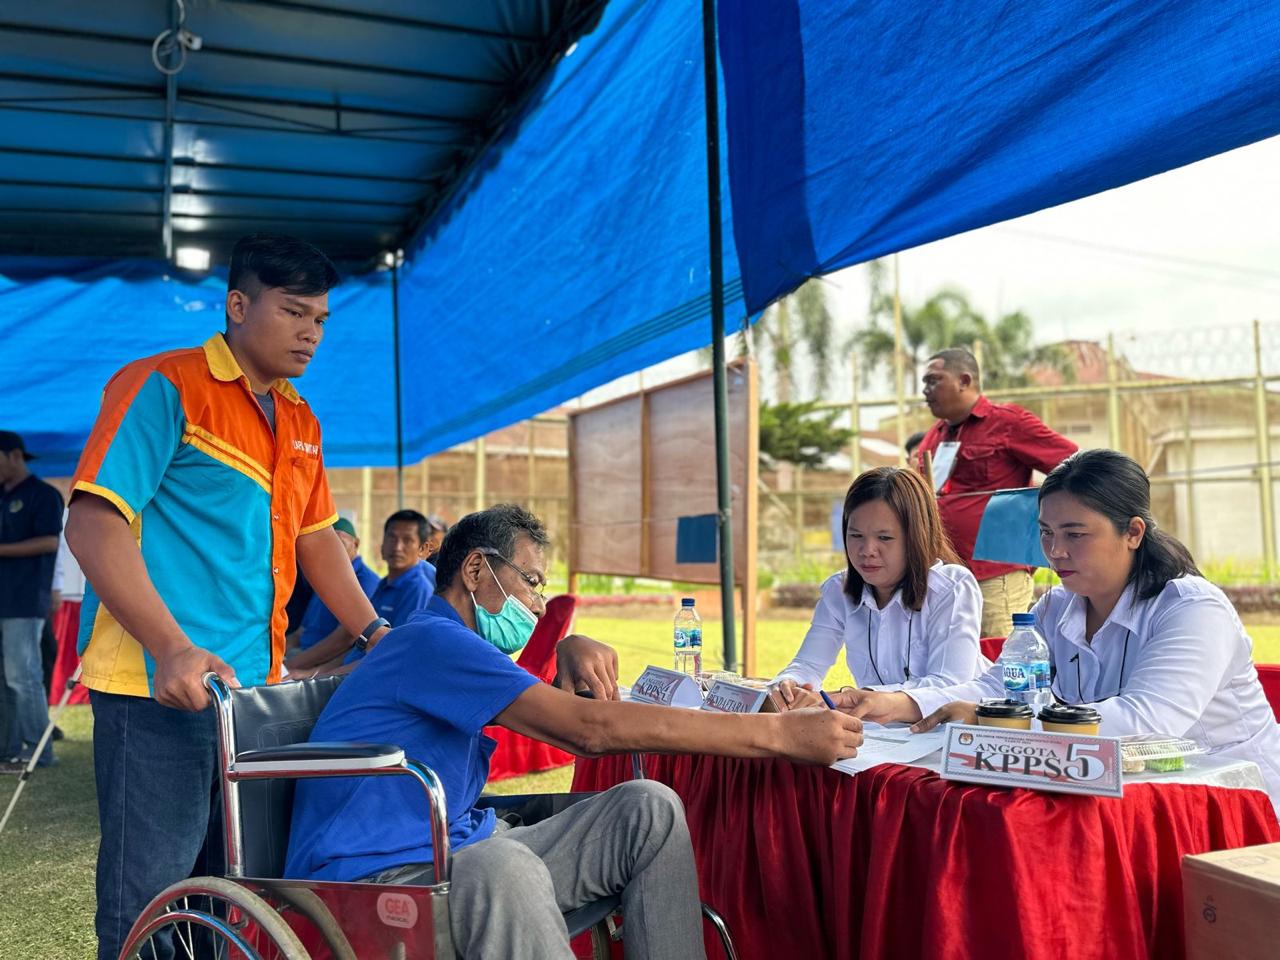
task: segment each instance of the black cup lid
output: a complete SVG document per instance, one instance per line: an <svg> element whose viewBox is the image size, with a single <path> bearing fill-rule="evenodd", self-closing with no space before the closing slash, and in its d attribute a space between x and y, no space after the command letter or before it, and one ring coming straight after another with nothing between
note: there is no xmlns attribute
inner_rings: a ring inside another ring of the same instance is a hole
<svg viewBox="0 0 1280 960"><path fill-rule="evenodd" d="M1006 699L985 699L979 704L976 711L977 716L995 718L1019 718L1033 717L1034 713L1030 706L1018 700Z"/></svg>
<svg viewBox="0 0 1280 960"><path fill-rule="evenodd" d="M1098 724L1102 721L1098 710L1088 706L1064 704L1050 704L1042 708L1039 716L1042 721L1065 724Z"/></svg>

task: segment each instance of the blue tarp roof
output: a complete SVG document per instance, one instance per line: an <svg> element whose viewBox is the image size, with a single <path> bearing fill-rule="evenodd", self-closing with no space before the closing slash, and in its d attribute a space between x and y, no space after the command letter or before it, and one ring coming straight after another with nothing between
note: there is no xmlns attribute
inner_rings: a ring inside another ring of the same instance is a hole
<svg viewBox="0 0 1280 960"><path fill-rule="evenodd" d="M408 461L541 411L609 380L709 342L709 265L701 20L697 0L612 0L599 27L559 64L516 134L502 143L472 189L411 250L400 288L404 331L406 360L405 439ZM732 242L726 242L725 271L729 316L742 319L741 290ZM730 236L732 209L724 203L725 238ZM419 361L431 373L418 378L410 372Z"/></svg>
<svg viewBox="0 0 1280 960"><path fill-rule="evenodd" d="M1099 192L1280 133L1280 12L1275 4L1238 0L1056 0L1050 3L979 0L936 3L720 0L720 45L727 92L731 187L737 214L735 228L748 306L757 310L812 276Z"/></svg>
<svg viewBox="0 0 1280 960"><path fill-rule="evenodd" d="M535 413L608 380L709 342L709 295L701 23L698 1L613 0L599 26L559 63L413 246L400 273L401 362L406 463ZM68 470L93 421L101 388L117 368L137 356L199 342L222 325L220 276L195 277L154 262L98 262L0 258L0 362L0 421L29 435L31 448L56 453L41 467L49 474ZM333 467L396 462L389 273L362 276L334 290L325 341L298 387L316 409L324 429L326 462ZM726 244L729 310L742 314L732 242ZM725 234L730 239L731 209L725 202Z"/></svg>
<svg viewBox="0 0 1280 960"><path fill-rule="evenodd" d="M48 275L49 262L10 258L0 263L0 429L17 429L38 458L32 468L48 477L72 473L110 375L131 359L201 342L224 325L225 271L197 278L153 261L57 261L58 270ZM388 373L393 367L389 273L376 273L348 280L330 294L334 320L326 325L325 340L299 385L323 424L327 462L354 465L370 462L366 443L389 444L394 463L394 394Z"/></svg>
<svg viewBox="0 0 1280 960"><path fill-rule="evenodd" d="M728 244L725 269L730 327L812 274L1122 184L1280 131L1280 17L1252 3L1100 2L927 4L720 0L730 203L723 210L742 257ZM539 411L626 372L709 342L700 2L611 0L596 28L525 88L517 109L509 105L490 148L428 201L431 210L400 274L405 454L408 461ZM154 262L101 263L0 259L0 356L0 423L69 458L87 434L100 388L115 368L141 354L198 342L220 325L220 280L181 276ZM351 281L335 293L326 343L299 386L322 416L330 465L387 464L395 460L388 275L375 274ZM430 176L429 156L406 158L381 132L314 151L293 147L295 161ZM256 63L237 96L277 95L291 81L295 96L319 104L338 77L283 57L282 64ZM352 28L352 49L364 49L369 71L344 71L352 101L376 107L405 70L427 70L407 46L389 47L387 88L369 89L379 50ZM466 9L507 30L515 8L582 12L590 3L407 4L385 1L370 8L385 16ZM243 28L218 42L256 44L257 17L300 4L212 0L194 7L188 26L200 30L195 11L236 12ZM81 120L59 131L83 152L105 149L98 121ZM299 26L329 60L352 53L332 32L311 21ZM232 176L215 150L188 156L191 177ZM111 149L154 157L154 121L147 136L125 137ZM337 198L373 188L361 178L333 177L324 188ZM50 2L31 8L66 23L86 5ZM408 83L413 110L426 111L436 80ZM126 69L109 57L77 68L100 79ZM33 43L27 70L63 54ZM45 217L72 239L74 218ZM242 209L275 211L270 194ZM36 136L42 121L1 135ZM95 31L122 30L96 14ZM0 151L6 173L17 155Z"/></svg>

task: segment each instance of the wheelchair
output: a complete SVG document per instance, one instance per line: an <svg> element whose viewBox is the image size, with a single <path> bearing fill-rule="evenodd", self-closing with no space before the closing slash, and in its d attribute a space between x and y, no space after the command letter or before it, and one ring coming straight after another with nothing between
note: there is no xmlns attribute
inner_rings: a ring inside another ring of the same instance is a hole
<svg viewBox="0 0 1280 960"><path fill-rule="evenodd" d="M358 743L307 743L317 718L343 678L329 677L233 690L213 673L204 678L213 700L218 732L225 876L193 878L176 883L155 896L135 922L122 949L121 960L202 960L206 957L255 960L450 960L456 957L449 921L451 859L444 790L434 772L393 745ZM426 886L281 880L288 844L294 784L300 777L407 776L419 782L429 807L428 825L435 854L432 882ZM608 958L622 932L615 919L621 897L615 896L593 902L564 915L576 948L588 940L592 958ZM482 797L478 804L502 810L540 806L548 816L593 794L551 794L525 797ZM727 959L737 957L727 926L716 912L703 903L704 918L715 928Z"/></svg>

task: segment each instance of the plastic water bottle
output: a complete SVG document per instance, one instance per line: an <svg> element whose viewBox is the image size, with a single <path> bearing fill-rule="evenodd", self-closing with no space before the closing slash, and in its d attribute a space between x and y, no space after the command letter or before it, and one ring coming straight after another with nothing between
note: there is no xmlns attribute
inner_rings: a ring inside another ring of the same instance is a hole
<svg viewBox="0 0 1280 960"><path fill-rule="evenodd" d="M673 635L674 670L699 678L701 671L702 627L701 620L695 609L695 602L693 598L683 598L680 611L675 615Z"/></svg>
<svg viewBox="0 0 1280 960"><path fill-rule="evenodd" d="M1013 629L1003 646L999 659L1002 669L1006 697L1026 703L1038 714L1041 708L1054 700L1050 688L1050 652L1046 641L1036 628L1034 615L1030 613L1016 613L1012 615Z"/></svg>

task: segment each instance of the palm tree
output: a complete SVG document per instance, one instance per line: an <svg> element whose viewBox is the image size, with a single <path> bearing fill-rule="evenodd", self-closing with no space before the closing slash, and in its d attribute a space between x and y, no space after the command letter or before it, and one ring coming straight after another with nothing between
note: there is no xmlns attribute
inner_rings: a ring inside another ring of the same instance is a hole
<svg viewBox="0 0 1280 960"><path fill-rule="evenodd" d="M903 345L908 378L915 382L927 357L945 348L963 346L982 354L982 386L989 389L1026 385L1028 367L1038 365L1046 366L1070 376L1069 357L1059 346L1034 346L1032 322L1025 313L1018 311L1002 316L993 324L974 309L961 291L944 288L916 309L902 303ZM876 289L874 273L870 326L854 336L853 346L861 352L867 366L892 365L895 335L883 325L885 315L892 316L892 297Z"/></svg>
<svg viewBox="0 0 1280 960"><path fill-rule="evenodd" d="M806 354L813 369L814 396L821 398L829 385L834 351L833 344L835 324L826 299L826 293L821 279L811 278L790 294L767 308L755 326L753 335L762 367L771 370L773 377L773 394L776 402L784 405L795 400L796 384L796 363L801 350ZM738 355L748 353L745 339L739 338ZM710 349L701 351L705 359L710 360Z"/></svg>

